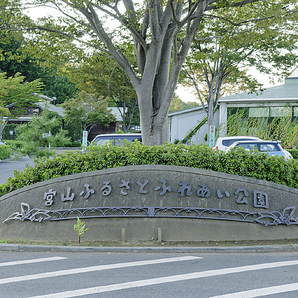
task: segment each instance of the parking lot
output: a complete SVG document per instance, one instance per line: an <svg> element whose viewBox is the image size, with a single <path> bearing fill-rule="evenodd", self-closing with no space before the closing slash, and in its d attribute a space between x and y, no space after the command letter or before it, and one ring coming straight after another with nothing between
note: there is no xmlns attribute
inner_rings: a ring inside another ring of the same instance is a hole
<svg viewBox="0 0 298 298"><path fill-rule="evenodd" d="M34 159L35 158L29 158L28 156L26 157L22 157L16 160L15 160L12 158L8 160L1 160L0 163L0 184L1 184L5 183L8 178L9 177L13 177L14 175L14 170L23 171L25 170L27 165L29 166L35 164Z"/></svg>

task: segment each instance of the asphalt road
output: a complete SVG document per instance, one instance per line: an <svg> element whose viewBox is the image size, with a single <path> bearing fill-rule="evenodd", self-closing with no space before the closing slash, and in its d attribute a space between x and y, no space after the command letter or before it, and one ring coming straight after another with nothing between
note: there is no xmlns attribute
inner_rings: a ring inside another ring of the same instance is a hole
<svg viewBox="0 0 298 298"><path fill-rule="evenodd" d="M273 297L286 298L296 298L298 293L298 253L244 254L170 254L150 253L146 254L114 253L92 253L14 252L0 252L0 286L2 298L43 298L90 297L153 298L151 297L166 298L174 297L215 298Z"/></svg>
<svg viewBox="0 0 298 298"><path fill-rule="evenodd" d="M8 160L0 160L0 184L1 184L5 183L9 176L10 177L14 177L14 170L17 170L21 172L25 170L23 169L26 169L26 165L35 165L34 158L29 158L28 156L26 157L22 157L16 161L12 159Z"/></svg>

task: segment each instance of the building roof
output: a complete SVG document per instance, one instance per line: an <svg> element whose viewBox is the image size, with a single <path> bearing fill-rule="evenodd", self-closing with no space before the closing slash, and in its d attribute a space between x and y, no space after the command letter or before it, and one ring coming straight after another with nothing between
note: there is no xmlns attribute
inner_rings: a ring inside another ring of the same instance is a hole
<svg viewBox="0 0 298 298"><path fill-rule="evenodd" d="M272 102L273 101L287 101L289 102L294 101L298 101L298 68L296 68L286 79L284 84L282 85L271 87L266 89L262 92L254 93L248 94L250 93L242 93L234 95L223 97L219 99L219 102L236 102L234 101L241 102L248 102L252 103L258 101L264 102L268 101Z"/></svg>
<svg viewBox="0 0 298 298"><path fill-rule="evenodd" d="M293 78L297 79L298 77L298 68L295 68L293 72L286 78L289 79L293 79Z"/></svg>
<svg viewBox="0 0 298 298"><path fill-rule="evenodd" d="M178 111L174 112L168 114L169 117L177 115L191 112L201 110L203 109L203 106L201 105L199 106L198 106L191 108Z"/></svg>
<svg viewBox="0 0 298 298"><path fill-rule="evenodd" d="M116 107L108 107L107 109L111 111L111 112L115 117L117 122L122 122L123 120L120 112L118 108ZM120 108L122 111L123 114L124 109L125 108L121 107Z"/></svg>
<svg viewBox="0 0 298 298"><path fill-rule="evenodd" d="M45 107L50 111L58 113L59 115L63 117L65 116L64 109L61 107L57 106L45 101L41 101L37 103L34 103L43 110L45 109Z"/></svg>

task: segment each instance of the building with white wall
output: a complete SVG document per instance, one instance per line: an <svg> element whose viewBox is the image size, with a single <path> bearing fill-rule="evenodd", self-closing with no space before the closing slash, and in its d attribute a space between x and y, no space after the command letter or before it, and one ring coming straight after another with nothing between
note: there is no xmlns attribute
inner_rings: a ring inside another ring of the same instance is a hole
<svg viewBox="0 0 298 298"><path fill-rule="evenodd" d="M198 106L193 108L172 113L168 115L170 123L170 140L172 143L176 140L181 140L193 129L202 121L206 114L202 106ZM208 129L206 124L192 137L191 141L195 144L200 144L200 143L204 144L208 143L204 139ZM218 127L219 123L219 115L217 112L215 115L215 126Z"/></svg>
<svg viewBox="0 0 298 298"><path fill-rule="evenodd" d="M293 119L298 119L298 68L296 68L285 80L284 84L268 88L262 92L249 94L248 92L220 98L219 103L219 109L215 114L215 125L217 129L222 124L226 123L230 111L236 108L245 109L249 116L250 117L263 117L267 118L292 116ZM175 139L181 140L207 115L203 108L200 106L194 108L169 114L171 143L175 141ZM193 143L198 144L205 144L204 138L207 131L207 124L205 124L196 134L192 139ZM223 129L219 134L224 137L225 131Z"/></svg>

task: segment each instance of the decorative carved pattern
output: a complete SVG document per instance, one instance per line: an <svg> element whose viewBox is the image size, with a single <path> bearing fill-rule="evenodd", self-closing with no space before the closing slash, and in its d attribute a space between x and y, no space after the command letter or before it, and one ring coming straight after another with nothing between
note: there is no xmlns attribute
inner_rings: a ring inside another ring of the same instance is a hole
<svg viewBox="0 0 298 298"><path fill-rule="evenodd" d="M52 211L33 208L31 210L29 204L25 203L21 203L21 212L15 212L2 222L4 223L10 220L17 219L22 221L27 220L38 222L41 222L45 220L54 221L81 218L96 218L127 217L131 218L136 217L183 218L190 218L234 221L256 223L267 226L278 225L298 225L298 217L293 217L296 207L287 207L281 212L277 211L265 212L254 212L234 210L207 208L194 208L172 207L103 207L77 208L57 210Z"/></svg>

